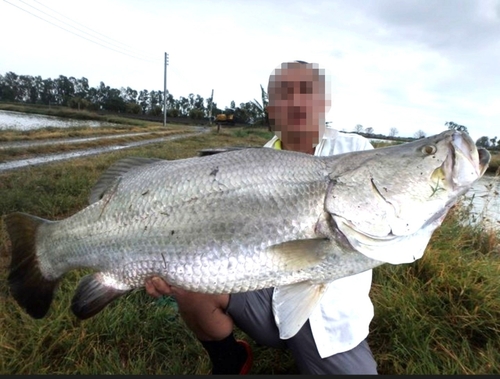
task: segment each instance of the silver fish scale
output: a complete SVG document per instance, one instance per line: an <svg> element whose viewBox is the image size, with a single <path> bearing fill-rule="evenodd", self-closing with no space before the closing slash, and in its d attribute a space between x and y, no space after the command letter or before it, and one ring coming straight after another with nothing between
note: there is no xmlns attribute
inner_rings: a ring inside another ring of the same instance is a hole
<svg viewBox="0 0 500 379"><path fill-rule="evenodd" d="M162 275L172 284L198 292L217 293L239 292L295 282L298 278L311 279L315 274L313 270L289 270L288 257L269 251L267 247L288 241L315 238L315 225L322 212L328 180L323 161L304 154L275 154L272 149L249 149L233 153L169 162L159 162L128 172L98 201L68 219L45 226L46 231L39 233L39 258L45 274L49 277L57 277L74 268L89 267L102 272L130 288L143 286L145 276L156 274ZM240 163L244 163L244 172L240 171Z"/></svg>

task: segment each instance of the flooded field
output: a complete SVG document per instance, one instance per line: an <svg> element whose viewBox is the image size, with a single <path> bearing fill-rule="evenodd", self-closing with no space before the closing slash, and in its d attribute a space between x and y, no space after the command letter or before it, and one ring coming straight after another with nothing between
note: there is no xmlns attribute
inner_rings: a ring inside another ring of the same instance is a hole
<svg viewBox="0 0 500 379"><path fill-rule="evenodd" d="M0 131L9 129L14 130L20 130L24 131L50 127L66 128L67 127L91 127L112 126L115 124L105 122L90 120L79 120L36 114L31 114L12 111L8 111L0 110Z"/></svg>

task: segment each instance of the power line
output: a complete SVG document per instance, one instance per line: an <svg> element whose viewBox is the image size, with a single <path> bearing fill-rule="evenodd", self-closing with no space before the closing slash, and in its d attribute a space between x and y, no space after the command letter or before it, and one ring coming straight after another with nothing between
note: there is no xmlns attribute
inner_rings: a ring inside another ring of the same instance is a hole
<svg viewBox="0 0 500 379"><path fill-rule="evenodd" d="M144 52L133 48L115 39L109 37L82 24L51 8L44 4L43 4L36 0L33 1L55 13L76 24L79 25L95 34L99 35L107 39L125 47L125 48L133 53L139 53L144 55ZM37 10L48 15L53 18L68 25L73 28L100 40L108 44L112 44L108 42L103 39L86 32L67 23L59 20L55 17L44 12L28 4L26 4ZM158 59L147 57L157 61ZM26 3L22 0L19 0L24 3Z"/></svg>
<svg viewBox="0 0 500 379"><path fill-rule="evenodd" d="M79 34L67 29L48 20L33 13L6 0L3 1L25 12L46 22L63 30L79 37L93 43L105 48L140 60L152 62L157 62L160 60L155 60L147 59L118 50L108 46L106 46L100 43L85 37ZM33 7L34 9L38 9ZM39 11L43 13L45 12Z"/></svg>

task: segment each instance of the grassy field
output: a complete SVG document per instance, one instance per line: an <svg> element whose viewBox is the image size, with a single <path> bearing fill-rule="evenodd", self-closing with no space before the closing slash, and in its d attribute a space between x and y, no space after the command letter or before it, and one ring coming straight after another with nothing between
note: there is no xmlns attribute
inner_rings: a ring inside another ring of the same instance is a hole
<svg viewBox="0 0 500 379"><path fill-rule="evenodd" d="M375 269L371 295L375 308L369 341L381 374L500 374L500 260L498 233L465 224L467 209L465 202L450 213L441 227L434 234L423 258L412 264L394 266L386 265ZM180 319L174 302L167 298L157 300L147 296L143 290L137 290L119 299L93 318L83 321L77 320L69 310L72 295L78 281L86 272L82 270L70 273L62 281L48 316L41 320L34 320L20 310L9 294L6 282L9 244L4 225L0 222L0 374L207 374L210 369L209 360L201 346ZM228 128L221 131L193 137L49 165L44 165L0 174L0 216L15 211L22 211L50 219L63 219L85 207L90 189L101 173L115 161L126 156L137 156L175 159L196 156L200 149L225 146L262 146L270 137L269 133L261 129ZM251 341L255 356L252 374L296 374L297 370L288 352L257 346ZM237 336L245 338L238 330Z"/></svg>

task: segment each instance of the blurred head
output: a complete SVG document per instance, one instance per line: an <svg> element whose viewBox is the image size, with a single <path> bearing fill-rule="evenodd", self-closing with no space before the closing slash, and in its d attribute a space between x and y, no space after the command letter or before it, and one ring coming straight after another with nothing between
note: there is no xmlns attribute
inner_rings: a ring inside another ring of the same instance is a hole
<svg viewBox="0 0 500 379"><path fill-rule="evenodd" d="M325 123L325 117L331 106L330 83L323 69L318 68L317 64L296 61L283 63L273 71L269 79L268 90L269 101L268 106L268 113L271 130L287 144L301 145L301 151L305 147L311 148L317 144L324 133Z"/></svg>

